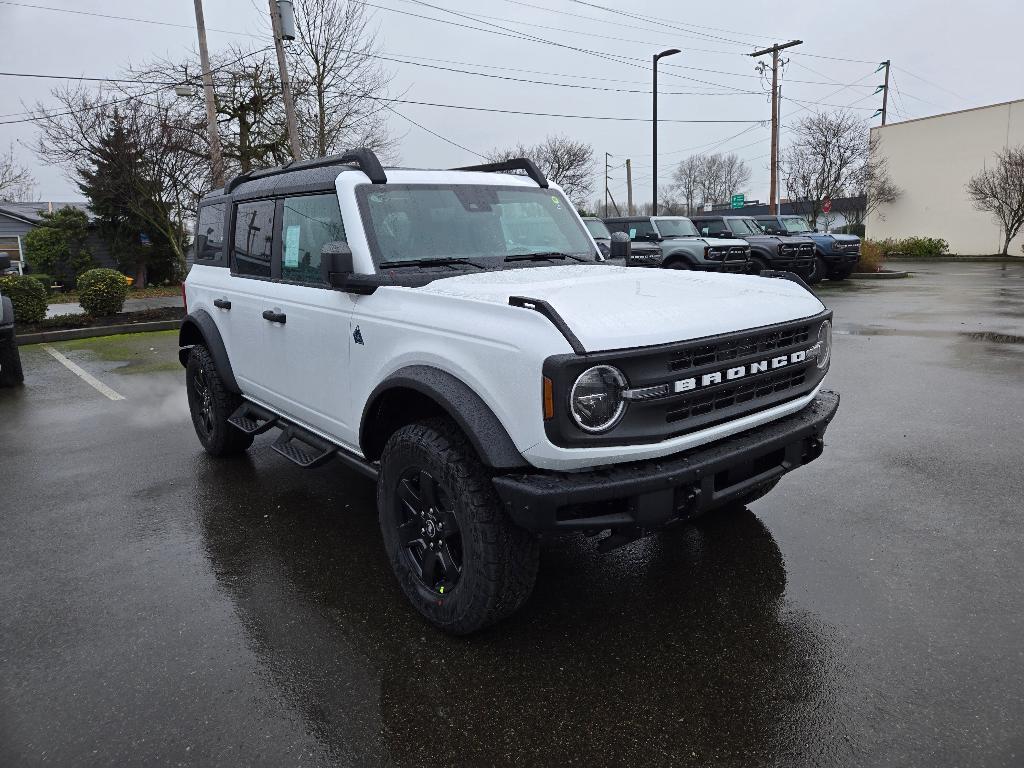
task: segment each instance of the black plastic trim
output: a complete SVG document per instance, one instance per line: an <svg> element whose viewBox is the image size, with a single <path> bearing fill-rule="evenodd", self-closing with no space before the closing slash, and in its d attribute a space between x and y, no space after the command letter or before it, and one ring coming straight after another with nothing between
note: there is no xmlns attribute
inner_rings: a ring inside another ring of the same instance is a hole
<svg viewBox="0 0 1024 768"><path fill-rule="evenodd" d="M179 334L179 360L183 366L187 365L190 348L198 342L191 335L197 334L200 341L210 352L221 379L228 390L235 393L240 393L223 340L214 320L206 311L200 309L191 313L183 320Z"/></svg>
<svg viewBox="0 0 1024 768"><path fill-rule="evenodd" d="M511 473L492 478L496 490L513 523L535 533L613 529L652 529L721 507L817 458L822 453L824 433L839 407L839 394L823 390L811 403L796 413L734 436L667 457L612 465L578 473L541 472Z"/></svg>
<svg viewBox="0 0 1024 768"><path fill-rule="evenodd" d="M536 182L540 188L549 188L549 182L533 161L527 158L516 158L498 162L453 168L450 170L489 172L501 172L515 170L524 170L528 176Z"/></svg>
<svg viewBox="0 0 1024 768"><path fill-rule="evenodd" d="M367 148L357 148L340 154L304 161L293 161L280 166L256 170L241 174L231 179L224 188L224 193L229 194L241 184L245 182L289 172L353 163L368 176L373 184L387 184L387 177L379 160L373 151Z"/></svg>
<svg viewBox="0 0 1024 768"><path fill-rule="evenodd" d="M377 458L369 448L378 417L377 408L388 391L405 388L426 396L450 416L467 436L484 464L494 469L512 469L527 465L502 423L481 398L468 385L449 373L429 366L416 365L400 369L383 381L373 390L364 407L360 424L360 448L368 458ZM537 419L541 418L538 399Z"/></svg>
<svg viewBox="0 0 1024 768"><path fill-rule="evenodd" d="M559 331L568 342L575 353L581 355L586 354L586 350L578 338L572 331L564 320L558 313L547 301L519 296L509 296L509 306L524 308L538 312L547 318Z"/></svg>

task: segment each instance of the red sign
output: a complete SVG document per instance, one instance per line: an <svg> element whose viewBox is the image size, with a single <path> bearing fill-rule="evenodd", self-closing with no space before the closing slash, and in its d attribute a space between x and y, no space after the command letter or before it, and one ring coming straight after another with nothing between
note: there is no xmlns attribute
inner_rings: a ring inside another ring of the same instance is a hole
<svg viewBox="0 0 1024 768"><path fill-rule="evenodd" d="M831 198L825 198L822 203L822 211L825 213L830 213L832 208L832 202Z"/></svg>

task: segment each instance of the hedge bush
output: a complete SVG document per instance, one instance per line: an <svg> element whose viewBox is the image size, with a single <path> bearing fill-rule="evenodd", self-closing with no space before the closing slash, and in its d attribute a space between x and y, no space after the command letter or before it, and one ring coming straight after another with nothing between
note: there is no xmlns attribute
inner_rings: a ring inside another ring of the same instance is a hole
<svg viewBox="0 0 1024 768"><path fill-rule="evenodd" d="M47 292L37 280L30 276L24 275L9 275L0 277L0 294L10 298L13 304L15 319L17 323L36 323L45 318L48 304Z"/></svg>
<svg viewBox="0 0 1024 768"><path fill-rule="evenodd" d="M81 307L92 317L105 317L117 314L121 311L128 293L128 282L123 274L113 269L100 268L87 271L78 277L77 288Z"/></svg>
<svg viewBox="0 0 1024 768"><path fill-rule="evenodd" d="M927 237L909 237L895 240L891 238L880 241L875 241L885 256L902 256L923 257L945 255L948 251L948 243L944 239Z"/></svg>
<svg viewBox="0 0 1024 768"><path fill-rule="evenodd" d="M54 284L54 280L52 276L47 274L33 273L29 275L29 276L39 282L47 292L49 295L50 287Z"/></svg>
<svg viewBox="0 0 1024 768"><path fill-rule="evenodd" d="M881 270L885 259L885 255L878 242L869 240L862 240L861 247L860 257L854 269L855 272L877 272Z"/></svg>

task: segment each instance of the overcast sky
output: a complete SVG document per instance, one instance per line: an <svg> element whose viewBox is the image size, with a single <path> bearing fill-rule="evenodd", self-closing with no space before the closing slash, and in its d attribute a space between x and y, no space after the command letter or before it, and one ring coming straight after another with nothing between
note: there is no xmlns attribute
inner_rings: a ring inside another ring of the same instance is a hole
<svg viewBox="0 0 1024 768"><path fill-rule="evenodd" d="M782 124L791 124L809 109L831 109L812 102L847 106L869 119L882 97L871 95L883 73L872 74L878 62L889 57L893 63L889 122L1024 98L1024 68L1019 55L1024 6L1019 0L986 0L974 3L938 3L933 0L863 0L854 3L734 0L726 4L657 0L627 3L626 16L569 0L371 0L382 53L431 64L545 82L642 91L630 93L524 83L387 62L395 76L391 95L414 101L572 115L650 118L650 55L671 46L684 50L659 67L660 179L668 183L674 163L697 150L736 151L754 170L748 198L767 200L769 127L756 121L770 117L769 104L749 53L753 46L801 38L805 44L785 53ZM0 1L0 71L100 77L116 77L126 65L160 57L186 57L196 46L195 30L79 15L37 7L95 12L194 26L193 0L26 0L36 8ZM531 142L557 132L592 143L598 163L593 198L602 194L604 153L611 152L613 167L633 158L636 201L651 199L651 123L502 114L395 103L397 111L475 152L520 141ZM205 9L211 53L231 45L260 46L251 35L270 37L267 0L206 0ZM13 143L16 154L34 171L41 200L79 199L81 195L60 168L43 167L30 151L36 136L31 122L0 124L0 148ZM475 161L476 157L393 116L391 126L401 136L401 163L421 167L445 167ZM0 75L0 123L19 119L26 105L46 100L54 81ZM579 50L454 26L451 22L473 26L498 25ZM613 196L622 204L625 199L625 169L611 171ZM629 58L632 63L605 59L594 52ZM671 120L749 121L685 124Z"/></svg>

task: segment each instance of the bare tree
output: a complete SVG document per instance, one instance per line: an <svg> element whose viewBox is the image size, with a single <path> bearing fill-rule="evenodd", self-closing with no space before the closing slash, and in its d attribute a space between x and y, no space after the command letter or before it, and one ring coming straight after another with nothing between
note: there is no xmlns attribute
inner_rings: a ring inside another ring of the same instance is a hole
<svg viewBox="0 0 1024 768"><path fill-rule="evenodd" d="M17 161L14 154L13 145L11 145L6 154L0 154L0 200L9 202L20 201L31 202L35 200L35 181L29 170Z"/></svg>
<svg viewBox="0 0 1024 768"><path fill-rule="evenodd" d="M488 161L495 162L520 157L526 157L534 161L546 177L558 184L562 187L571 201L583 203L593 191L594 163L593 149L591 145L560 135L550 135L542 142L531 147L521 144L505 148L494 149L486 154Z"/></svg>
<svg viewBox="0 0 1024 768"><path fill-rule="evenodd" d="M309 157L330 155L354 147L367 147L386 157L396 155L396 142L384 118L388 106L376 97L385 96L393 76L381 67L376 58L378 49L375 32L371 27L365 4L357 0L299 0L296 4L296 41L289 51L299 96L295 100L303 153Z"/></svg>
<svg viewBox="0 0 1024 768"><path fill-rule="evenodd" d="M867 125L849 112L823 112L802 118L794 129L795 140L782 154L780 165L790 199L813 224L821 214L821 204L827 198L836 198L865 185L872 176L865 170L870 164L870 147Z"/></svg>
<svg viewBox="0 0 1024 768"><path fill-rule="evenodd" d="M703 155L693 155L681 161L673 173L673 179L676 194L681 198L681 202L685 209L685 215L693 216L701 189L701 181L702 171L701 166Z"/></svg>
<svg viewBox="0 0 1024 768"><path fill-rule="evenodd" d="M1010 243L1018 233L1024 223L1024 144L1005 149L997 154L997 162L994 168L986 168L970 179L966 188L967 194L976 209L991 214L1002 225L1004 238L1002 254L1007 255Z"/></svg>

